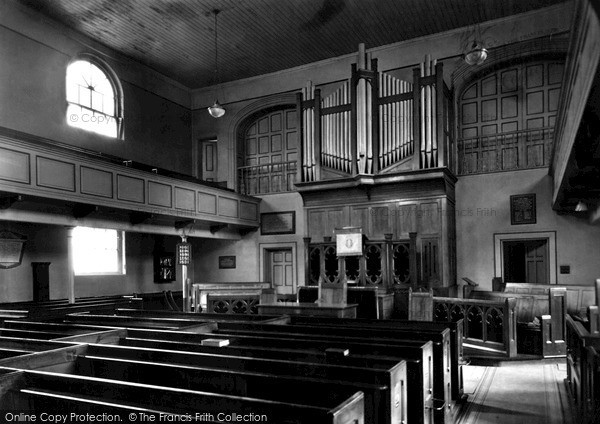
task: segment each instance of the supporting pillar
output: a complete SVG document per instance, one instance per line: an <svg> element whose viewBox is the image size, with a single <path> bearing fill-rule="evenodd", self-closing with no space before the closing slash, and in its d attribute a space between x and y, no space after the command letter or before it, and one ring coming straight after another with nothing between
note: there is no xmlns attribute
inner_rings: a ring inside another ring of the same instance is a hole
<svg viewBox="0 0 600 424"><path fill-rule="evenodd" d="M188 264L192 258L183 258L181 252L178 252L178 261L181 265L182 292L183 301L182 302L182 310L185 312L191 312L191 295L190 291L191 285L191 281L188 277ZM187 243L187 236L183 235L181 237L182 243ZM178 245L178 251L180 248Z"/></svg>
<svg viewBox="0 0 600 424"><path fill-rule="evenodd" d="M74 267L74 256L73 235L74 227L70 227L67 233L68 255L68 270L67 274L68 302L71 304L75 303L75 290Z"/></svg>

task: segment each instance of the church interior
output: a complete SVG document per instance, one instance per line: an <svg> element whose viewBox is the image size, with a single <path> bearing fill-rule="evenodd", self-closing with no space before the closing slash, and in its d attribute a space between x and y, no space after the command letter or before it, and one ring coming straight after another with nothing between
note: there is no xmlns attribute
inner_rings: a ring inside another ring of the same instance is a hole
<svg viewBox="0 0 600 424"><path fill-rule="evenodd" d="M375 424L600 423L600 3L593 0L290 0L3 0L0 9L0 422L237 422Z"/></svg>

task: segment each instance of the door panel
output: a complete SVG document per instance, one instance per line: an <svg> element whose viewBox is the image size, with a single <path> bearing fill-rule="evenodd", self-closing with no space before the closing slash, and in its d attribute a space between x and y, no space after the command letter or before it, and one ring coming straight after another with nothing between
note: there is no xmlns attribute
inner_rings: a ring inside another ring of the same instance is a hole
<svg viewBox="0 0 600 424"><path fill-rule="evenodd" d="M293 262L293 255L291 249L283 249L279 250L272 250L268 251L268 271L271 282L277 293L284 294L290 294L294 293Z"/></svg>

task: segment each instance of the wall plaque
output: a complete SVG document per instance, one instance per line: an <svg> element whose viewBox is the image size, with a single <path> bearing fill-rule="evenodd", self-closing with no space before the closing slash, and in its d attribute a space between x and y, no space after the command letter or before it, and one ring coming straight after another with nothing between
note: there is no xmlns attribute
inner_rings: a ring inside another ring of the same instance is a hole
<svg viewBox="0 0 600 424"><path fill-rule="evenodd" d="M524 194L522 195L514 195L510 196L511 225L530 224L536 224L536 194Z"/></svg>
<svg viewBox="0 0 600 424"><path fill-rule="evenodd" d="M218 260L219 264L219 269L235 269L236 267L236 256L219 256Z"/></svg>
<svg viewBox="0 0 600 424"><path fill-rule="evenodd" d="M264 213L261 214L261 235L291 234L295 233L295 211L290 211L288 212Z"/></svg>

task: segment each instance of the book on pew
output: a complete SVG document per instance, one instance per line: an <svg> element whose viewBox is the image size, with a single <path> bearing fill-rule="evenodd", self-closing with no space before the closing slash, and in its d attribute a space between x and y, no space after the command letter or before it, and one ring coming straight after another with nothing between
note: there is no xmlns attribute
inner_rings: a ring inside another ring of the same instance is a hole
<svg viewBox="0 0 600 424"><path fill-rule="evenodd" d="M222 347L230 345L229 344L229 340L227 339L214 339L208 338L210 339L204 339L201 341L201 345L204 346Z"/></svg>

